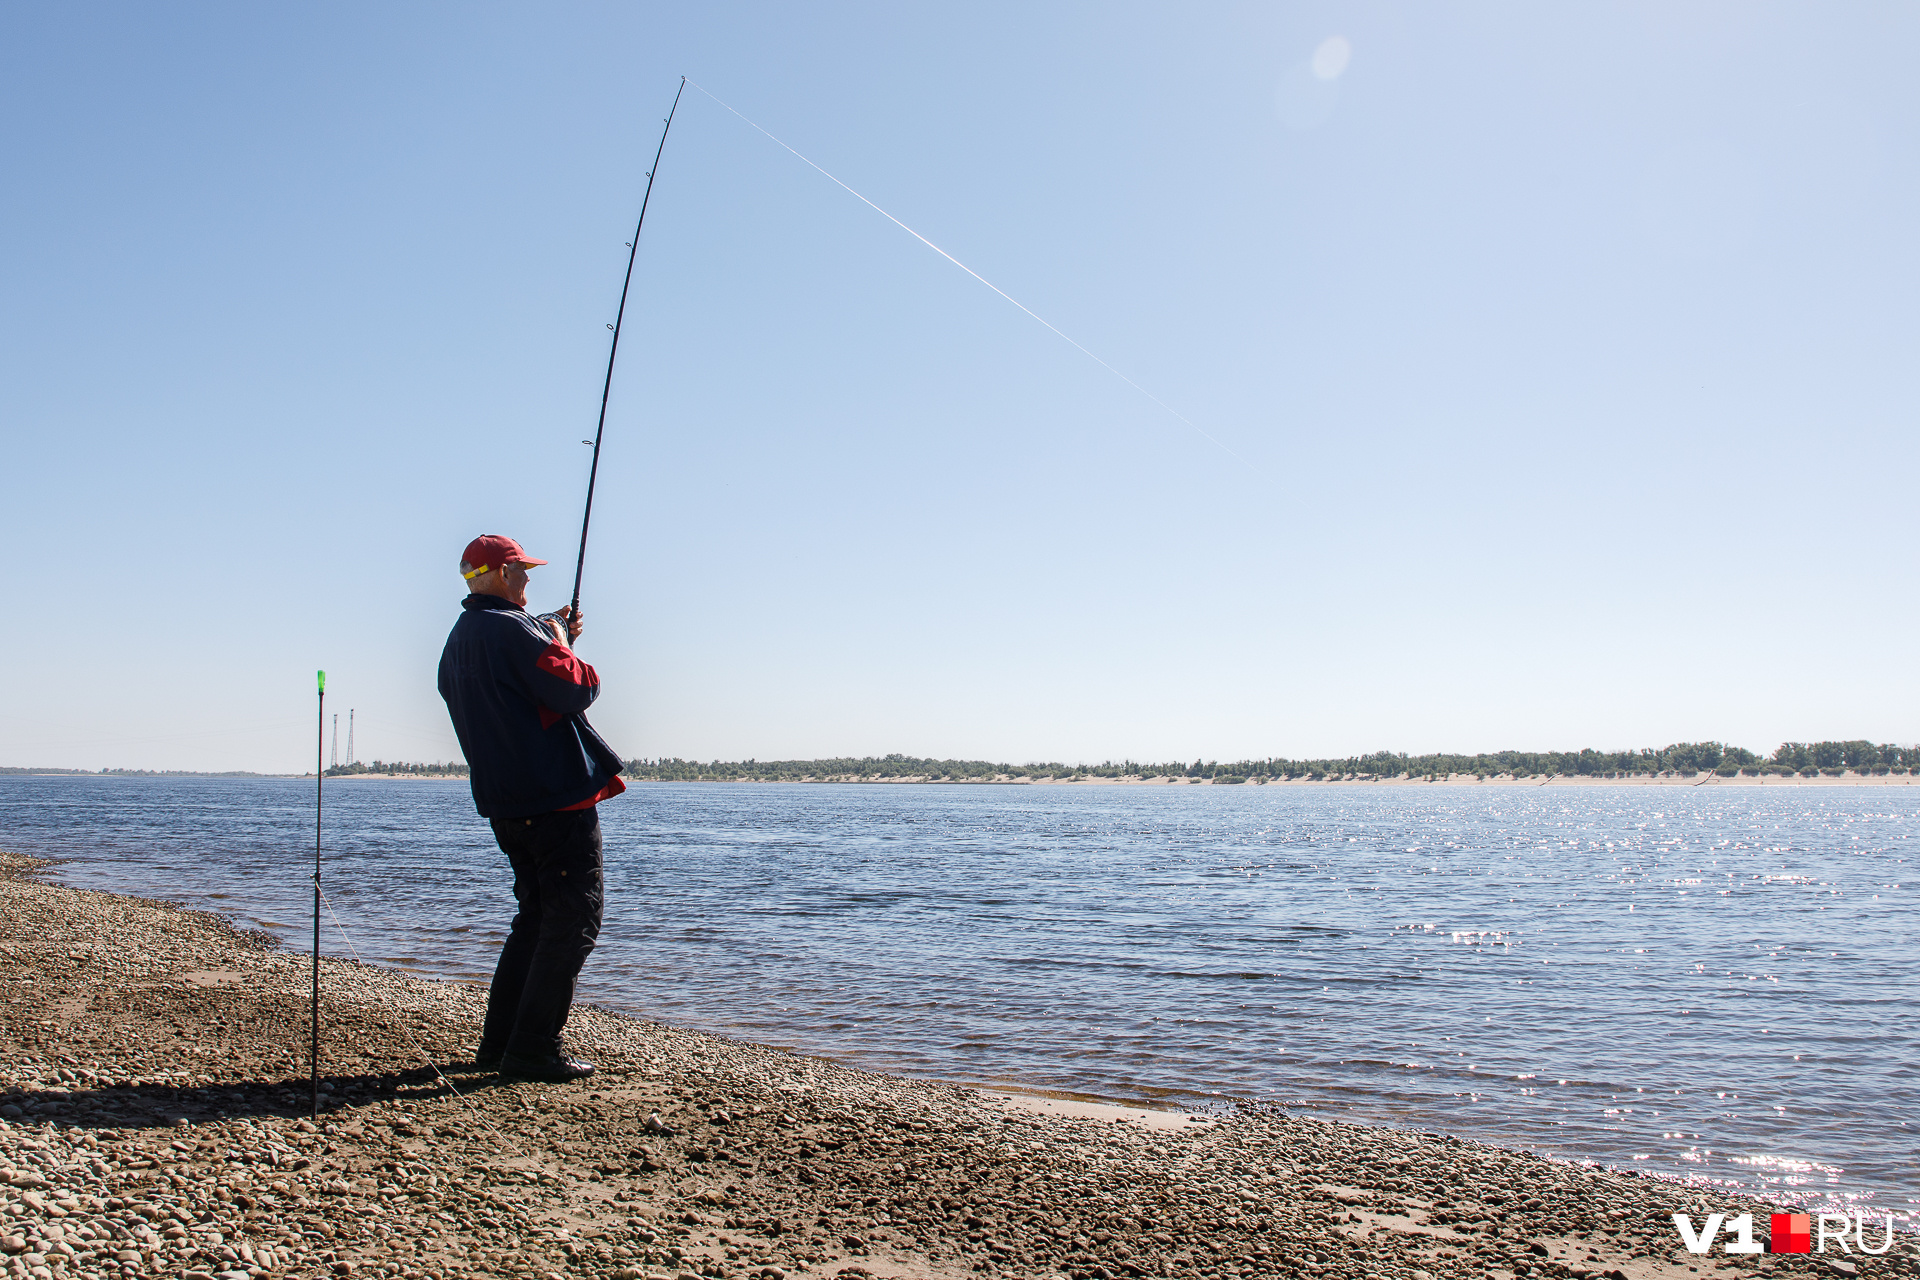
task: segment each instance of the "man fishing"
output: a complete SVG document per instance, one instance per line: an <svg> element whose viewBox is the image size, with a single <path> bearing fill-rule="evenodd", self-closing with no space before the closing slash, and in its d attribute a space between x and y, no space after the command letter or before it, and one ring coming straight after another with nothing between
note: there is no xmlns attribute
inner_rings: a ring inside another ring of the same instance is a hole
<svg viewBox="0 0 1920 1280"><path fill-rule="evenodd" d="M596 805L624 791L621 760L581 714L599 695L599 677L570 648L583 629L577 608L562 609L550 622L527 613L528 569L548 563L528 556L513 538L488 534L468 544L459 569L470 590L442 654L437 681L471 772L473 798L511 864L518 907L493 977L474 1068L498 1071L502 1079L560 1083L587 1077L596 1067L563 1051L561 1038L579 974L598 937L603 909L602 839Z"/></svg>

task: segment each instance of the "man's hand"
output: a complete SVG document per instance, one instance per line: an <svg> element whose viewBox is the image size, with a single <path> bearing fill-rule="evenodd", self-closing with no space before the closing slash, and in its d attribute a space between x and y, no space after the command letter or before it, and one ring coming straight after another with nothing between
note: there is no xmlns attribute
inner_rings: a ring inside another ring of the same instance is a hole
<svg viewBox="0 0 1920 1280"><path fill-rule="evenodd" d="M546 625L554 635L557 642L570 645L583 631L583 611L576 615L569 606L555 611L555 617L546 619Z"/></svg>

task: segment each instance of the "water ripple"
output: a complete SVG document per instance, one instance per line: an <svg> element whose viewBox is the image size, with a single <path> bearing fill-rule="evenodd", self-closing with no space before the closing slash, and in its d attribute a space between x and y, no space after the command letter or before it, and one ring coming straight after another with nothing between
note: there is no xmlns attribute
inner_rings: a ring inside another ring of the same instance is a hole
<svg viewBox="0 0 1920 1280"><path fill-rule="evenodd" d="M1158 1100L1270 1099L1359 1119L1436 1128L1702 1181L1900 1207L1917 1200L1920 992L1912 907L1918 799L1876 789L1448 789L769 787L644 784L604 807L610 914L582 988L587 997L651 1016L916 1074ZM0 838L21 851L65 858L68 883L175 898L281 933L299 946L309 891L311 784L263 780L0 778ZM329 788L329 891L368 957L456 977L485 977L509 914L506 866L458 783L352 782Z"/></svg>

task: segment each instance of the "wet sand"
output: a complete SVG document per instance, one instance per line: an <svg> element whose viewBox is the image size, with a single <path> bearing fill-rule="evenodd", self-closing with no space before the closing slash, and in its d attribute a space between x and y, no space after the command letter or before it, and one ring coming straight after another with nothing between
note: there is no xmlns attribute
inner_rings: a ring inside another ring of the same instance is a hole
<svg viewBox="0 0 1920 1280"><path fill-rule="evenodd" d="M319 1124L305 1118L309 961L217 918L142 899L69 889L34 879L29 860L0 853L0 1269L17 1276L334 1277L906 1277L1337 1277L1358 1280L1548 1277L1690 1280L1731 1272L1833 1277L1832 1263L1808 1256L1689 1256L1668 1215L1767 1211L1773 1207L1624 1173L1584 1169L1441 1135L1330 1123L1251 1104L1201 1118L904 1079L588 1008L576 1009L568 1043L602 1070L579 1085L501 1085L467 1067L483 1007L483 989L323 959L324 1099ZM1920 1275L1910 1242L1855 1263L1872 1275Z"/></svg>

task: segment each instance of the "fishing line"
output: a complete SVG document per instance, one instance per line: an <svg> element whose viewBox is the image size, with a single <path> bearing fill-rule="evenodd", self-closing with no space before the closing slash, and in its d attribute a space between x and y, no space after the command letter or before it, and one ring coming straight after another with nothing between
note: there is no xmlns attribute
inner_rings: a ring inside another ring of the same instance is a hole
<svg viewBox="0 0 1920 1280"><path fill-rule="evenodd" d="M317 671L318 715L319 722L316 765L316 833L312 882L314 895L311 970L311 1037L310 1046L311 1100L310 1117L315 1120L319 1119L320 1003L320 951L322 906L356 962L366 966L322 886L322 822L325 770L324 765L326 672ZM497 1137L504 1138L448 1079L402 1019L401 1028L417 1053L424 1059L446 1089L470 1108Z"/></svg>
<svg viewBox="0 0 1920 1280"><path fill-rule="evenodd" d="M391 1003L393 1010L402 1016L398 1024L420 1060L424 1061L448 1092L462 1104L501 1144L501 1151L530 1151L530 1147L523 1143L516 1144L490 1120L474 1098L462 1092L440 1069L434 1057L413 1033L404 1018L406 1011L396 1003ZM320 895L326 912L341 940L356 963L366 968L375 968L364 960L339 917L330 897ZM524 1206L487 1188L475 1188L475 1193L492 1203L531 1221ZM416 1157L424 1161L434 1158L423 1154ZM315 1119L319 1115L316 1100ZM452 1169L451 1165L443 1164L443 1168Z"/></svg>
<svg viewBox="0 0 1920 1280"><path fill-rule="evenodd" d="M401 1032L448 1092L499 1141L501 1153L513 1151L524 1153L531 1150L527 1143L514 1143L506 1133L492 1122L476 1100L460 1090L440 1069L433 1054L426 1049L405 1021L406 1010L392 1003ZM524 1205L487 1187L469 1188L481 1198L532 1225L536 1225ZM374 968L363 959L336 911L330 898L322 895L325 910L340 938L355 962L366 968ZM446 1171L471 1169L472 1165L455 1165L442 1159L441 1166ZM413 1157L427 1163L435 1160L437 1156L421 1153Z"/></svg>
<svg viewBox="0 0 1920 1280"><path fill-rule="evenodd" d="M474 1114L484 1126L504 1143L507 1139L487 1118L479 1108L446 1077L434 1060L434 1055L428 1052L405 1023L403 1010L396 1006L395 1011L403 1015L399 1022L402 1033L445 1088ZM341 921L330 898L322 895L328 917L356 963L366 968L375 968L365 962Z"/></svg>
<svg viewBox="0 0 1920 1280"><path fill-rule="evenodd" d="M1014 306L1108 371L1170 415L1244 464L1253 465L1235 451L1085 346L928 238L699 84L687 78L686 83L809 166Z"/></svg>
<svg viewBox="0 0 1920 1280"><path fill-rule="evenodd" d="M503 1132L491 1122L475 1101L456 1088L406 1025L403 1017L400 1022L402 1032L448 1091L499 1141L501 1151L517 1150L523 1152L529 1149L523 1144L513 1144ZM522 1205L485 1187L469 1187L471 1191L480 1198L531 1225L536 1225ZM357 964L370 968L362 958L339 918L329 897L324 899L327 914ZM434 1153L430 1154L422 1152L411 1157L426 1163L438 1162L443 1170L451 1174L457 1170L464 1173L475 1166L463 1164L457 1166ZM396 1006L395 1011L404 1015L404 1011Z"/></svg>

